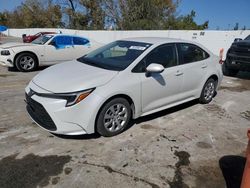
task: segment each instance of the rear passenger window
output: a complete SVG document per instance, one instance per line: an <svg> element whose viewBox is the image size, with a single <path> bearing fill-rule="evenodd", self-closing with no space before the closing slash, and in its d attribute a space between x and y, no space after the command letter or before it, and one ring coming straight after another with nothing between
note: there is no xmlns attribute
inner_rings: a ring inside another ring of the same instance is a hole
<svg viewBox="0 0 250 188"><path fill-rule="evenodd" d="M176 49L174 44L167 44L158 47L152 50L140 63L136 66L132 72L145 72L146 68L149 64L154 63L160 64L165 68L167 68L172 67L177 65L177 60Z"/></svg>
<svg viewBox="0 0 250 188"><path fill-rule="evenodd" d="M58 36L54 39L56 40L56 44L60 46L68 45L72 45L72 37L66 36Z"/></svg>
<svg viewBox="0 0 250 188"><path fill-rule="evenodd" d="M84 39L86 38L74 37L73 40L74 45L84 45L90 42L88 41L90 40Z"/></svg>
<svg viewBox="0 0 250 188"><path fill-rule="evenodd" d="M199 47L195 45L186 43L182 43L184 44L178 44L178 50L180 58L180 62L181 64L185 64L194 62L201 61L208 58L209 56L210 55Z"/></svg>

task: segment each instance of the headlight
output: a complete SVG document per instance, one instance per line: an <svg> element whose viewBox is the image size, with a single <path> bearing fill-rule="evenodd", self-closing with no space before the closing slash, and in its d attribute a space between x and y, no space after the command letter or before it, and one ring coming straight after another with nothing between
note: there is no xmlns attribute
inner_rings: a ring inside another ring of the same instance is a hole
<svg viewBox="0 0 250 188"><path fill-rule="evenodd" d="M1 55L6 56L10 55L10 54L9 50L3 50L2 52L1 50Z"/></svg>
<svg viewBox="0 0 250 188"><path fill-rule="evenodd" d="M66 107L74 105L80 102L86 98L94 89L95 88L87 90L77 92L69 93L62 93L54 94L40 93L36 93L36 95L43 97L51 98L62 99L66 100L67 101L66 103Z"/></svg>

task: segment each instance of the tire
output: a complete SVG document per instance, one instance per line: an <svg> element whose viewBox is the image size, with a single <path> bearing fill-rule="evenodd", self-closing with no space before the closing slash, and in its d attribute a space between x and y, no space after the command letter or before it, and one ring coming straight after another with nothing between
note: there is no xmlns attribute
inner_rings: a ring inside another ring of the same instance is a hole
<svg viewBox="0 0 250 188"><path fill-rule="evenodd" d="M229 69L226 65L226 61L223 65L222 71L223 69L223 74L226 76L236 76L238 74L239 70L231 69Z"/></svg>
<svg viewBox="0 0 250 188"><path fill-rule="evenodd" d="M97 117L96 126L96 131L101 135L105 137L109 137L117 135L124 131L128 126L129 123L131 119L131 108L129 103L126 99L122 98L115 98L105 104L101 109Z"/></svg>
<svg viewBox="0 0 250 188"><path fill-rule="evenodd" d="M211 102L216 93L217 80L216 82L214 79L210 78L210 80L209 78L203 87L199 100L201 104L207 104Z"/></svg>
<svg viewBox="0 0 250 188"><path fill-rule="evenodd" d="M36 56L34 54L28 53L22 53L18 55L15 61L15 65L17 69L21 72L28 72L36 70L38 66L38 62Z"/></svg>

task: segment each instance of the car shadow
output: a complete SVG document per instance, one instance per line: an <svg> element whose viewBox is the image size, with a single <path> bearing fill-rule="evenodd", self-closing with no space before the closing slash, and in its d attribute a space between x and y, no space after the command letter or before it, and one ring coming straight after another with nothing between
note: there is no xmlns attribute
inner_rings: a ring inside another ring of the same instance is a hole
<svg viewBox="0 0 250 188"><path fill-rule="evenodd" d="M190 107L195 105L199 104L199 100L198 99L194 99L196 100L193 100L189 102L183 104L177 105L179 106L172 107L168 109L157 112L152 114L137 118L137 119L132 120L130 126L126 129L128 129L135 125L135 124L139 124L143 123L147 121L153 120L161 117L169 115L176 112Z"/></svg>
<svg viewBox="0 0 250 188"><path fill-rule="evenodd" d="M40 66L35 70L31 72L38 72L44 70L50 66ZM11 72L21 72L19 71L18 70L18 69L14 67L8 67L8 71ZM22 72L25 73L30 73L28 72Z"/></svg>
<svg viewBox="0 0 250 188"><path fill-rule="evenodd" d="M59 138L65 139L78 140L87 140L96 139L101 137L102 136L97 133L82 135L62 135L51 133L53 135Z"/></svg>

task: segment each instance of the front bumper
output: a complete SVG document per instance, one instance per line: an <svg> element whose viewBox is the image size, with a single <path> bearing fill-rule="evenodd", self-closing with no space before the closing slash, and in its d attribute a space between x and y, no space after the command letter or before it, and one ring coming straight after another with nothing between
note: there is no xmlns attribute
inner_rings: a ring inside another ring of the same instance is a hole
<svg viewBox="0 0 250 188"><path fill-rule="evenodd" d="M58 99L42 97L35 94L29 96L30 89L38 93L49 93L45 90L36 85L32 81L25 90L26 94L28 98L26 99L27 103L27 110L30 116L33 120L35 122L42 128L50 132L58 134L67 135L75 135L90 134L95 132L95 119L99 109L101 102L103 99L96 94L92 93L82 101L75 105L69 107L65 107L66 101L62 99Z"/></svg>
<svg viewBox="0 0 250 188"><path fill-rule="evenodd" d="M1 55L0 56L0 65L7 67L14 67L14 55L12 51L10 51L10 55L5 56ZM0 51L2 50L1 48Z"/></svg>
<svg viewBox="0 0 250 188"><path fill-rule="evenodd" d="M232 53L229 53L227 56L227 58L226 63L225 61L227 67L231 69L234 69L246 71L250 71L250 56L242 56L236 55Z"/></svg>
<svg viewBox="0 0 250 188"><path fill-rule="evenodd" d="M4 57L6 56L0 56L0 65L7 67L14 67L14 64L13 59L8 56Z"/></svg>

